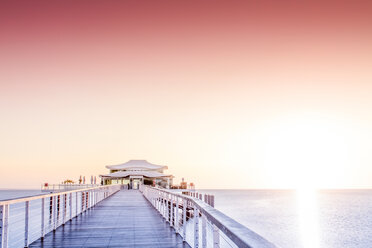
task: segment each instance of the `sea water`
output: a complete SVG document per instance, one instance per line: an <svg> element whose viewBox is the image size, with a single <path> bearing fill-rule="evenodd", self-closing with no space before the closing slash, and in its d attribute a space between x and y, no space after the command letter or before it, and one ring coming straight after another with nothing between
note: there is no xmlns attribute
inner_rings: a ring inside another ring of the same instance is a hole
<svg viewBox="0 0 372 248"><path fill-rule="evenodd" d="M32 189L0 189L0 201L5 200L31 196L43 194L44 193L40 191L42 190Z"/></svg>
<svg viewBox="0 0 372 248"><path fill-rule="evenodd" d="M315 197L311 196L303 195L299 192L292 190L202 190L198 192L215 195L215 207L222 212L236 220L278 246L284 248L372 248L372 190L321 190L315 192Z"/></svg>

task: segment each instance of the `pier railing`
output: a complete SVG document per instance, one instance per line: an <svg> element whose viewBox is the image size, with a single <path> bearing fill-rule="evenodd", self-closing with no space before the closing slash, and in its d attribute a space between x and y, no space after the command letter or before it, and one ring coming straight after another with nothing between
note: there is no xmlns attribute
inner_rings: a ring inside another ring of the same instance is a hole
<svg viewBox="0 0 372 248"><path fill-rule="evenodd" d="M108 186L102 186L55 193L15 199L10 200L0 201L0 248L10 248L27 247L33 242L40 238L44 238L46 234L57 229L60 226L71 220L97 204L99 202L120 190L120 185L112 185Z"/></svg>
<svg viewBox="0 0 372 248"><path fill-rule="evenodd" d="M163 189L146 186L141 186L140 190L147 199L160 213L167 222L182 236L184 241L194 248L202 247L203 248L211 247L216 248L228 247L249 248L276 248L278 247L268 241L264 238L249 229L216 209L205 202L211 202L207 199L203 200L203 195L199 194L194 197Z"/></svg>
<svg viewBox="0 0 372 248"><path fill-rule="evenodd" d="M50 193L65 191L69 191L73 190L97 187L101 185L93 184L45 184L41 186L41 191L44 192L52 192Z"/></svg>

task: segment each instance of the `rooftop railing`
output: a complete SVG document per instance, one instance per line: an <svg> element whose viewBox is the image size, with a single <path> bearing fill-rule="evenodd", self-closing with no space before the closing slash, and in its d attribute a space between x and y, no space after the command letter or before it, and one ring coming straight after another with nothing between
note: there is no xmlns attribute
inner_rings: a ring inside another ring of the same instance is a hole
<svg viewBox="0 0 372 248"><path fill-rule="evenodd" d="M202 199L203 197L200 193L194 197L163 189L156 188L142 185L140 189L145 197L160 213L167 222L182 236L184 241L194 248L202 247L205 248L209 247L218 248L232 247L245 248L279 248L264 238L216 209L208 204L206 202L212 203L209 198L205 199L205 203Z"/></svg>
<svg viewBox="0 0 372 248"><path fill-rule="evenodd" d="M33 242L45 236L48 233L55 230L66 223L94 206L99 202L120 190L120 185L111 185L105 186L87 188L62 192L8 200L0 201L0 248L9 248L27 247Z"/></svg>

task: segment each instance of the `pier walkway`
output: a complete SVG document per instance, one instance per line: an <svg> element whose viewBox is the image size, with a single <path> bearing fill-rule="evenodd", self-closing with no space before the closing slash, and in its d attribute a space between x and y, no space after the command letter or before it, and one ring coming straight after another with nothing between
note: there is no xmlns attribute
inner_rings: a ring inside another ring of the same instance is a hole
<svg viewBox="0 0 372 248"><path fill-rule="evenodd" d="M81 215L69 221L63 226L59 227L55 232L51 232L45 236L44 240L40 239L32 243L29 247L35 248L48 247L63 248L92 247L151 247L153 248L190 247L187 243L183 242L181 236L175 233L174 229L170 227L162 217L145 198L138 190L121 190L112 196L99 203L90 210L85 212Z"/></svg>

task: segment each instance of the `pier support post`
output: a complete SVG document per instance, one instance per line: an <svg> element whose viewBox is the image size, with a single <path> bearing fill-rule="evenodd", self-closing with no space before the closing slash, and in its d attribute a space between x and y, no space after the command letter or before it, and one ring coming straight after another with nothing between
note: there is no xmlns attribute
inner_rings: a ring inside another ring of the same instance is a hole
<svg viewBox="0 0 372 248"><path fill-rule="evenodd" d="M24 247L28 247L29 245L29 201L26 201L25 204L25 228L24 232L25 230L24 237Z"/></svg>
<svg viewBox="0 0 372 248"><path fill-rule="evenodd" d="M9 211L9 205L0 205L0 248L8 248L8 237Z"/></svg>

